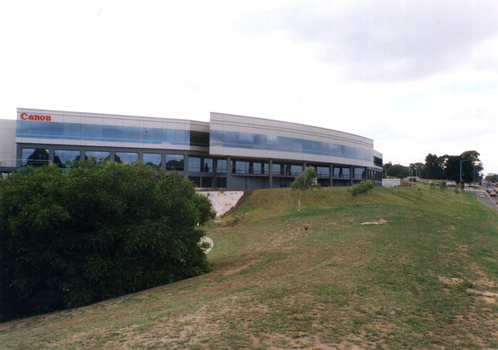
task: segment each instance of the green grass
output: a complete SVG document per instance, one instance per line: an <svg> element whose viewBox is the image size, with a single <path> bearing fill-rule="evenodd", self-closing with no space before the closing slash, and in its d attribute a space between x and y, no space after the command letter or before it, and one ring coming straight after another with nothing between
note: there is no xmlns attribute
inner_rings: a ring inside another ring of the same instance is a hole
<svg viewBox="0 0 498 350"><path fill-rule="evenodd" d="M416 188L376 189L357 206L346 188L324 188L303 194L301 214L297 214L297 193L288 189L255 191L238 212L228 219L229 226L223 227L210 223L208 234L214 241L214 249L208 254L214 271L202 276L82 308L0 324L0 343L3 349L249 349L350 348L354 346L363 349L486 349L498 347L498 281L498 217L495 211L480 204L473 193L435 192L431 198L428 188L418 183L424 192L417 208ZM360 225L381 218L388 221L383 225Z"/></svg>

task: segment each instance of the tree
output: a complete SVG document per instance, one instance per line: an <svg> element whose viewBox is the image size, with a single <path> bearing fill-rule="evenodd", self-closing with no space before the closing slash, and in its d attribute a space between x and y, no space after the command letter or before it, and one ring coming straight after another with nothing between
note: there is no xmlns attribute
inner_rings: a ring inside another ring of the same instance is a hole
<svg viewBox="0 0 498 350"><path fill-rule="evenodd" d="M65 172L55 165L36 168L26 167L0 181L0 320L21 317L71 307L76 307L198 275L209 270L208 260L198 244L205 232L196 225L204 222L212 214L202 214L206 209L205 200L199 200L193 184L184 177L173 172L164 180L166 174L145 164L132 164L109 162L97 163L94 159L83 162L72 162Z"/></svg>
<svg viewBox="0 0 498 350"><path fill-rule="evenodd" d="M435 190L435 184L432 182L430 182L429 184L429 188L431 199L433 196L433 194Z"/></svg>
<svg viewBox="0 0 498 350"><path fill-rule="evenodd" d="M300 211L300 206L301 196L305 190L311 190L315 187L320 188L320 187L316 182L316 178L317 176L316 171L313 167L309 166L300 174L299 174L291 184L291 189L300 191L299 195L298 204L298 214Z"/></svg>
<svg viewBox="0 0 498 350"><path fill-rule="evenodd" d="M421 189L419 188L418 188L416 193L417 203L417 207L418 209L420 199L422 198L423 193Z"/></svg>
<svg viewBox="0 0 498 350"><path fill-rule="evenodd" d="M485 180L491 182L495 183L498 182L498 174L488 174L485 178Z"/></svg>
<svg viewBox="0 0 498 350"><path fill-rule="evenodd" d="M390 166L388 171L388 175L392 177L401 178L405 178L409 176L409 168L405 166L399 164L395 164L395 165Z"/></svg>
<svg viewBox="0 0 498 350"><path fill-rule="evenodd" d="M411 163L409 166L409 170L410 169L413 171L412 176L424 178L426 177L424 168L425 168L424 164L419 162L415 163Z"/></svg>
<svg viewBox="0 0 498 350"><path fill-rule="evenodd" d="M443 158L445 159L444 164L445 168L444 169L444 178L447 180L454 181L458 183L460 182L460 160L461 160L460 156L456 156L444 155Z"/></svg>
<svg viewBox="0 0 498 350"><path fill-rule="evenodd" d="M463 152L460 156L462 163L462 179L464 183L469 183L474 182L474 179L480 179L480 173L483 169L482 163L479 158L480 154L474 150L470 151Z"/></svg>
<svg viewBox="0 0 498 350"><path fill-rule="evenodd" d="M435 153L434 155L430 153L426 156L425 160L425 164L424 167L425 171L425 175L427 179L441 179L443 175L444 164L443 166L444 159L442 157L438 157Z"/></svg>
<svg viewBox="0 0 498 350"><path fill-rule="evenodd" d="M447 180L451 180L457 182L455 183L460 183L460 176L462 176L462 182L467 183L473 182L474 178L479 180L480 176L480 173L483 169L481 161L479 159L480 154L476 151L467 151L458 156L444 155L444 176Z"/></svg>
<svg viewBox="0 0 498 350"><path fill-rule="evenodd" d="M205 196L201 195L197 195L193 197L193 202L198 212L199 222L200 225L202 225L211 219L214 219L216 215L216 211L215 211L209 198Z"/></svg>
<svg viewBox="0 0 498 350"><path fill-rule="evenodd" d="M440 184L440 189L441 193L445 194L447 189L447 183L446 181L442 181Z"/></svg>
<svg viewBox="0 0 498 350"><path fill-rule="evenodd" d="M361 182L360 184L354 185L349 189L348 190L352 195L353 197L357 197L357 206L359 206L360 199L364 196L368 195L371 190L375 187L375 183L374 178L370 180L365 182Z"/></svg>
<svg viewBox="0 0 498 350"><path fill-rule="evenodd" d="M383 166L383 178L387 178L388 175L390 175L390 171L389 170L392 166L392 162L387 162L389 163L384 163Z"/></svg>

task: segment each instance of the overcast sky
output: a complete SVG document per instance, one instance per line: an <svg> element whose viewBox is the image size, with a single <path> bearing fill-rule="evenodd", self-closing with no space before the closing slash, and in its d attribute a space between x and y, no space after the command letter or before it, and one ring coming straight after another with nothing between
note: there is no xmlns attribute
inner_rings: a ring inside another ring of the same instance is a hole
<svg viewBox="0 0 498 350"><path fill-rule="evenodd" d="M96 0L74 1L0 1L0 118L15 119L17 107L188 119L208 121L210 111L289 121L344 131L373 139L375 149L383 154L383 161L406 165L423 161L428 153L457 155L468 150L478 150L484 165L484 173L498 173L498 151L495 146L498 135L498 1L451 0L447 1L373 1L369 0L323 1L116 1Z"/></svg>

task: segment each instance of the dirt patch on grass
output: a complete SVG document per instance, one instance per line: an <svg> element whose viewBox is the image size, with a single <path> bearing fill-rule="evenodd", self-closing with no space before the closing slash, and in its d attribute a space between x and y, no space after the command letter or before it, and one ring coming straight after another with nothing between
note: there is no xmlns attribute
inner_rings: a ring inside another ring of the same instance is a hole
<svg viewBox="0 0 498 350"><path fill-rule="evenodd" d="M476 281L476 285L478 286L482 286L488 288L495 288L496 286L496 282L477 265L478 264L472 263L471 266L472 271L479 276Z"/></svg>
<svg viewBox="0 0 498 350"><path fill-rule="evenodd" d="M438 276L438 280L444 284L452 286L453 285L458 285L464 282L462 281L464 280L457 278L451 278L442 276Z"/></svg>
<svg viewBox="0 0 498 350"><path fill-rule="evenodd" d="M487 303L492 304L497 304L498 302L498 293L496 293L488 291L481 291L473 289L467 289L466 291L469 293L473 293L479 295L481 300L483 300Z"/></svg>

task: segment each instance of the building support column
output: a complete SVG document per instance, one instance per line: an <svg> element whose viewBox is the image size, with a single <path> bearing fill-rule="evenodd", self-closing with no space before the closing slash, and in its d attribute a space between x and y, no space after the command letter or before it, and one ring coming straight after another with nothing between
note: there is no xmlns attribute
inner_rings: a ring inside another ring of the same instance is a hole
<svg viewBox="0 0 498 350"><path fill-rule="evenodd" d="M273 174L272 163L272 159L269 159L269 187L270 189L273 188Z"/></svg>
<svg viewBox="0 0 498 350"><path fill-rule="evenodd" d="M350 166L350 186L353 186L353 166Z"/></svg>
<svg viewBox="0 0 498 350"><path fill-rule="evenodd" d="M333 185L333 164L330 164L329 167L329 186L332 187Z"/></svg>
<svg viewBox="0 0 498 350"><path fill-rule="evenodd" d="M231 175L231 170L232 172L231 165L231 160L229 155L227 158L226 179L226 189L229 190L231 189L230 185Z"/></svg>

